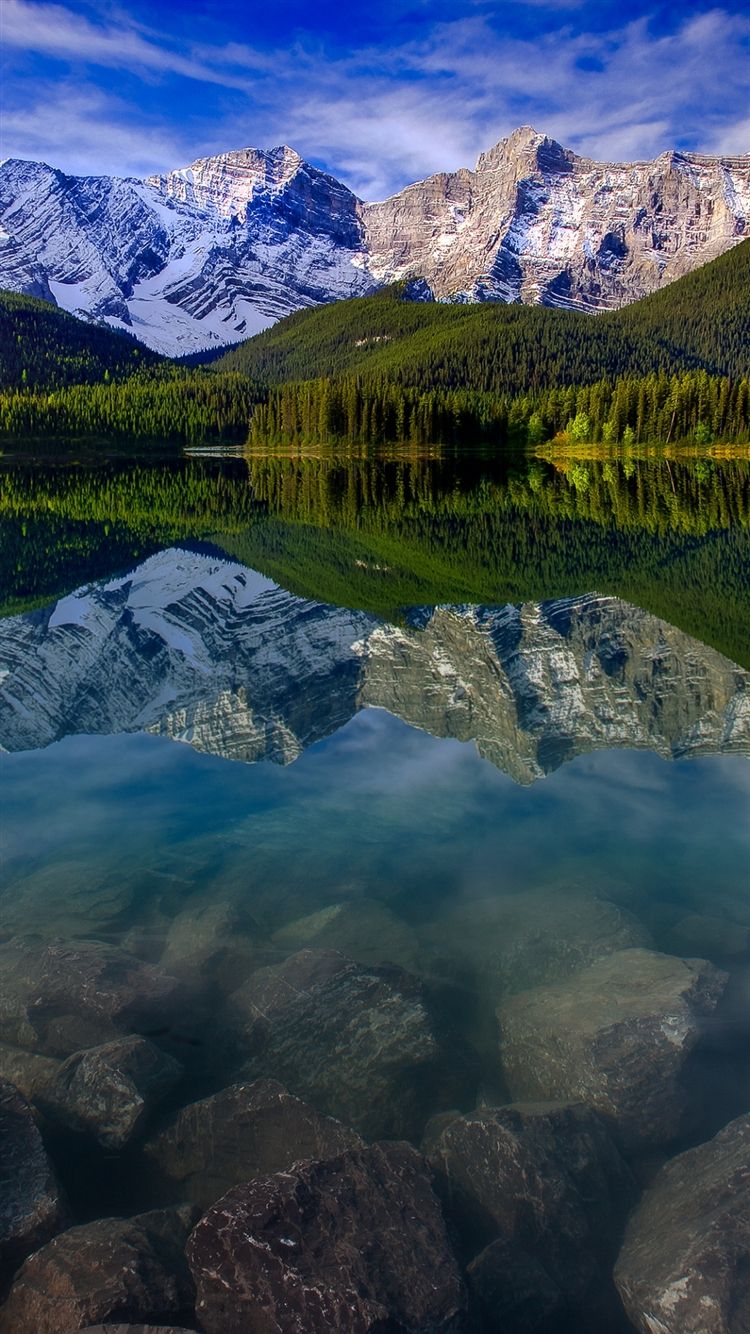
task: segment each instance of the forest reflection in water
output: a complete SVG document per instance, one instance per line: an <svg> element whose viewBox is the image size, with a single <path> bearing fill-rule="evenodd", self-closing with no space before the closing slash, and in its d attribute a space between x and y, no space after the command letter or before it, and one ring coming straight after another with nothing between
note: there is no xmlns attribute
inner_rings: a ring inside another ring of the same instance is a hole
<svg viewBox="0 0 750 1334"><path fill-rule="evenodd" d="M38 1107L77 1221L190 1199L204 1209L232 1184L264 1169L237 1149L236 1086L276 1078L316 1112L340 1118L343 1137L407 1138L470 1179L475 1128L513 1101L581 1100L600 1111L621 1155L642 1182L661 1162L750 1108L745 1056L750 1019L750 769L750 464L745 456L582 454L541 457L235 457L37 468L7 459L0 475L2 608L0 624L0 737L4 774L2 937L0 941L0 1073L19 1082ZM619 1224L593 1256L586 1190L567 1167L579 1239L558 1250L571 1216L537 1219L525 1242L555 1291L549 1330L628 1328L611 1286ZM172 1065L114 1149L94 1107L61 1097L60 1062L135 1032ZM487 1200L453 1218L463 1264L510 1226ZM622 1221L634 1195L626 1170L608 1179L610 1218ZM616 1041L599 1023L614 993L623 1011ZM563 1016L571 1058L560 1061L555 1015ZM558 1172L568 1129L554 1121ZM685 1040L675 1045L667 1031L676 1014ZM114 1001L92 1006L90 981Z"/></svg>

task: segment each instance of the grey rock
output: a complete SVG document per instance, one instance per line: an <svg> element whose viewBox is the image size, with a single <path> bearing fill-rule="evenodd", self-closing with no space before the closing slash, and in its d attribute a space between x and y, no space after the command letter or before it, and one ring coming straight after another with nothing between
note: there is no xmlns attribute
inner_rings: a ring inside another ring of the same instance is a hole
<svg viewBox="0 0 750 1334"><path fill-rule="evenodd" d="M418 1334L458 1331L463 1327L464 1291L426 1163L409 1144L391 1143L355 1150L324 1162L301 1162L291 1171L258 1179L230 1191L199 1221L188 1243L188 1256L197 1287L197 1315L207 1334L320 1334L363 1334L392 1328Z"/></svg>
<svg viewBox="0 0 750 1334"><path fill-rule="evenodd" d="M615 1279L630 1321L643 1334L742 1334L750 1327L750 1286L748 1282L748 1257L750 1253L750 1116L743 1116L730 1123L711 1140L674 1158L661 1169L630 1219L615 1271Z"/></svg>
<svg viewBox="0 0 750 1334"><path fill-rule="evenodd" d="M128 1219L110 1218L68 1229L29 1257L18 1273L0 1313L1 1334L58 1334L104 1323L108 1329L115 1323L180 1324L184 1318L189 1325L194 1293L184 1254L185 1243L196 1216L193 1210L154 1211Z"/></svg>
<svg viewBox="0 0 750 1334"><path fill-rule="evenodd" d="M688 1058L695 1048L725 988L727 976L705 960L684 960L640 948L619 951L570 976L566 981L510 996L498 1009L503 1064L508 1085L516 1099L573 1099L596 1107L610 1119L624 1143L632 1147L665 1144L678 1135L690 1110L690 1089L683 1084Z"/></svg>
<svg viewBox="0 0 750 1334"><path fill-rule="evenodd" d="M237 1084L181 1109L168 1126L143 1147L151 1179L159 1177L162 1190L172 1191L174 1198L187 1200L208 1207L233 1186L258 1176L288 1170L299 1158L325 1159L362 1145L361 1137L339 1122L321 1115L273 1080L265 1079L248 1084Z"/></svg>
<svg viewBox="0 0 750 1334"><path fill-rule="evenodd" d="M142 1129L153 1111L179 1081L183 1073L180 1064L143 1037L129 1036L74 1054L61 1065L54 1079L39 1100L40 1107L51 1119L73 1130L90 1134L106 1149L122 1150Z"/></svg>
<svg viewBox="0 0 750 1334"><path fill-rule="evenodd" d="M69 1216L67 1204L43 1144L29 1104L12 1085L2 1081L0 1085L0 1246L0 1290L27 1255L48 1241L67 1224Z"/></svg>
<svg viewBox="0 0 750 1334"><path fill-rule="evenodd" d="M521 1249L532 1262L540 1264L555 1287L569 1298L582 1299L595 1279L601 1283L616 1253L620 1226L635 1197L635 1184L600 1115L581 1104L518 1104L475 1112L455 1119L445 1129L432 1150L431 1161L442 1180L444 1192L465 1233L485 1242L497 1237Z"/></svg>
<svg viewBox="0 0 750 1334"><path fill-rule="evenodd" d="M277 966L262 969L230 999L230 1015L237 1034L245 1078L276 1077L294 1094L309 1101L320 1110L351 1125L367 1137L417 1137L426 1118L431 1090L442 1054L420 983L412 975L392 966L364 967L333 951L302 950Z"/></svg>

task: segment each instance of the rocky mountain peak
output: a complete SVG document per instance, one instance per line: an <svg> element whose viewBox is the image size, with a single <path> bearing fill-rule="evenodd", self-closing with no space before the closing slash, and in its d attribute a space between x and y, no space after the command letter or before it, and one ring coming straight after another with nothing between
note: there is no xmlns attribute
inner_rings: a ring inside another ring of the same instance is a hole
<svg viewBox="0 0 750 1334"><path fill-rule="evenodd" d="M73 313L124 327L161 352L178 354L246 337L299 307L364 294L397 280L422 280L439 299L538 303L591 310L615 308L645 295L722 253L750 233L750 155L731 157L669 152L650 162L600 163L579 157L531 126L522 126L479 157L476 168L437 173L378 203L364 204L344 184L309 163L287 144L265 150L248 147L198 159L190 165L140 181L108 177L73 177L40 163L9 160L0 164L0 287L47 297Z"/></svg>
<svg viewBox="0 0 750 1334"><path fill-rule="evenodd" d="M480 154L474 170L477 174L501 170L506 170L515 163L543 171L569 171L576 157L555 140L529 126L522 126L488 150Z"/></svg>

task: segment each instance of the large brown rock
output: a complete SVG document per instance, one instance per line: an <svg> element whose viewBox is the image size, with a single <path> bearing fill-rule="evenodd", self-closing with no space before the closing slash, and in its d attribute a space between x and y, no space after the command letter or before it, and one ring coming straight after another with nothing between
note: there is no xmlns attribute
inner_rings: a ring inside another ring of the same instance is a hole
<svg viewBox="0 0 750 1334"><path fill-rule="evenodd" d="M614 1277L630 1320L644 1334L744 1334L750 1327L750 1114L732 1121L715 1138L674 1158L661 1169L630 1219Z"/></svg>
<svg viewBox="0 0 750 1334"><path fill-rule="evenodd" d="M143 1032L155 1027L162 1028L176 1022L185 999L179 982L122 950L102 942L87 940L49 944L15 939L0 946L0 1038L27 1050L63 1057L112 1039L124 1032Z"/></svg>
<svg viewBox="0 0 750 1334"><path fill-rule="evenodd" d="M137 1322L168 1324L192 1323L193 1286L184 1256L184 1246L195 1216L192 1210L156 1211L128 1219L110 1218L71 1228L29 1257L17 1275L0 1314L0 1334L57 1334L84 1329L96 1323Z"/></svg>
<svg viewBox="0 0 750 1334"><path fill-rule="evenodd" d="M302 950L280 965L259 970L247 985L230 998L232 1016L244 1054L243 1075L250 1078L269 1076L280 1079L295 1095L307 1099L320 1110L351 1125L367 1137L417 1137L426 1118L441 1057L439 1042L418 980L398 967L360 965L334 951Z"/></svg>
<svg viewBox="0 0 750 1334"><path fill-rule="evenodd" d="M197 1315L208 1334L357 1334L394 1329L410 1334L436 1334L461 1329L464 1306L463 1288L425 1160L409 1145L391 1142L349 1152L326 1162L302 1162L291 1171L257 1179L231 1191L201 1218L188 1243L188 1256L197 1287Z"/></svg>
<svg viewBox="0 0 750 1334"><path fill-rule="evenodd" d="M357 1133L292 1096L279 1082L263 1079L252 1083L235 1085L180 1110L167 1127L144 1146L152 1181L155 1175L164 1194L173 1199L188 1200L207 1207L235 1185L255 1177L286 1170L301 1158L330 1158L363 1143Z"/></svg>
<svg viewBox="0 0 750 1334"><path fill-rule="evenodd" d="M68 1223L67 1205L44 1147L28 1103L12 1085L2 1082L0 1086L0 1264L0 1289L4 1286L14 1269L32 1252L49 1240Z"/></svg>
<svg viewBox="0 0 750 1334"><path fill-rule="evenodd" d="M39 1105L47 1116L70 1129L92 1135L104 1149L121 1149L140 1131L159 1102L175 1087L183 1073L178 1062L161 1051L146 1038L129 1036L74 1054L63 1063L39 1099Z"/></svg>
<svg viewBox="0 0 750 1334"><path fill-rule="evenodd" d="M431 1159L463 1232L481 1241L499 1237L519 1248L542 1267L554 1284L565 1294L579 1299L612 1262L619 1239L619 1227L635 1197L635 1184L598 1113L580 1104L518 1104L484 1109L453 1119L436 1142Z"/></svg>
<svg viewBox="0 0 750 1334"><path fill-rule="evenodd" d="M507 1082L515 1099L567 1099L588 1103L609 1117L623 1141L632 1146L665 1144L677 1136L689 1111L689 1088L683 1083L687 1062L724 990L727 976L705 960L685 960L647 950L629 949L610 955L557 984L524 992L508 999L498 1009L502 1058Z"/></svg>

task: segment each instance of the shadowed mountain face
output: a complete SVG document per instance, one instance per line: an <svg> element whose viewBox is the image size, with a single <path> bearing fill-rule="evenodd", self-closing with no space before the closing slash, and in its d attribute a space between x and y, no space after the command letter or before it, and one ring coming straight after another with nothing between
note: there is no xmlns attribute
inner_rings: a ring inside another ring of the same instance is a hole
<svg viewBox="0 0 750 1334"><path fill-rule="evenodd" d="M750 155L719 158L666 152L654 161L610 165L581 158L528 127L523 127L479 157L474 169L436 174L379 203L364 203L341 183L307 163L286 145L266 151L250 148L220 154L144 181L106 177L72 177L45 164L10 159L0 165L0 287L52 300L68 311L126 328L156 350L173 355L245 338L298 308L367 293L401 278L423 278L437 298L466 301L495 300L591 309L615 308L645 295L716 257L746 236L750 211Z"/></svg>
<svg viewBox="0 0 750 1334"><path fill-rule="evenodd" d="M377 616L298 598L246 567L208 555L171 547L148 559L124 577L79 589L46 609L0 622L0 746L12 751L43 747L69 734L151 731L225 758L287 763L316 741L338 730L362 707L377 706L434 735L475 742L480 754L521 783L530 783L579 753L614 747L648 748L666 757L725 752L750 754L750 673L661 620L621 600L594 595L500 607L454 606L412 609L400 625L388 624Z"/></svg>

